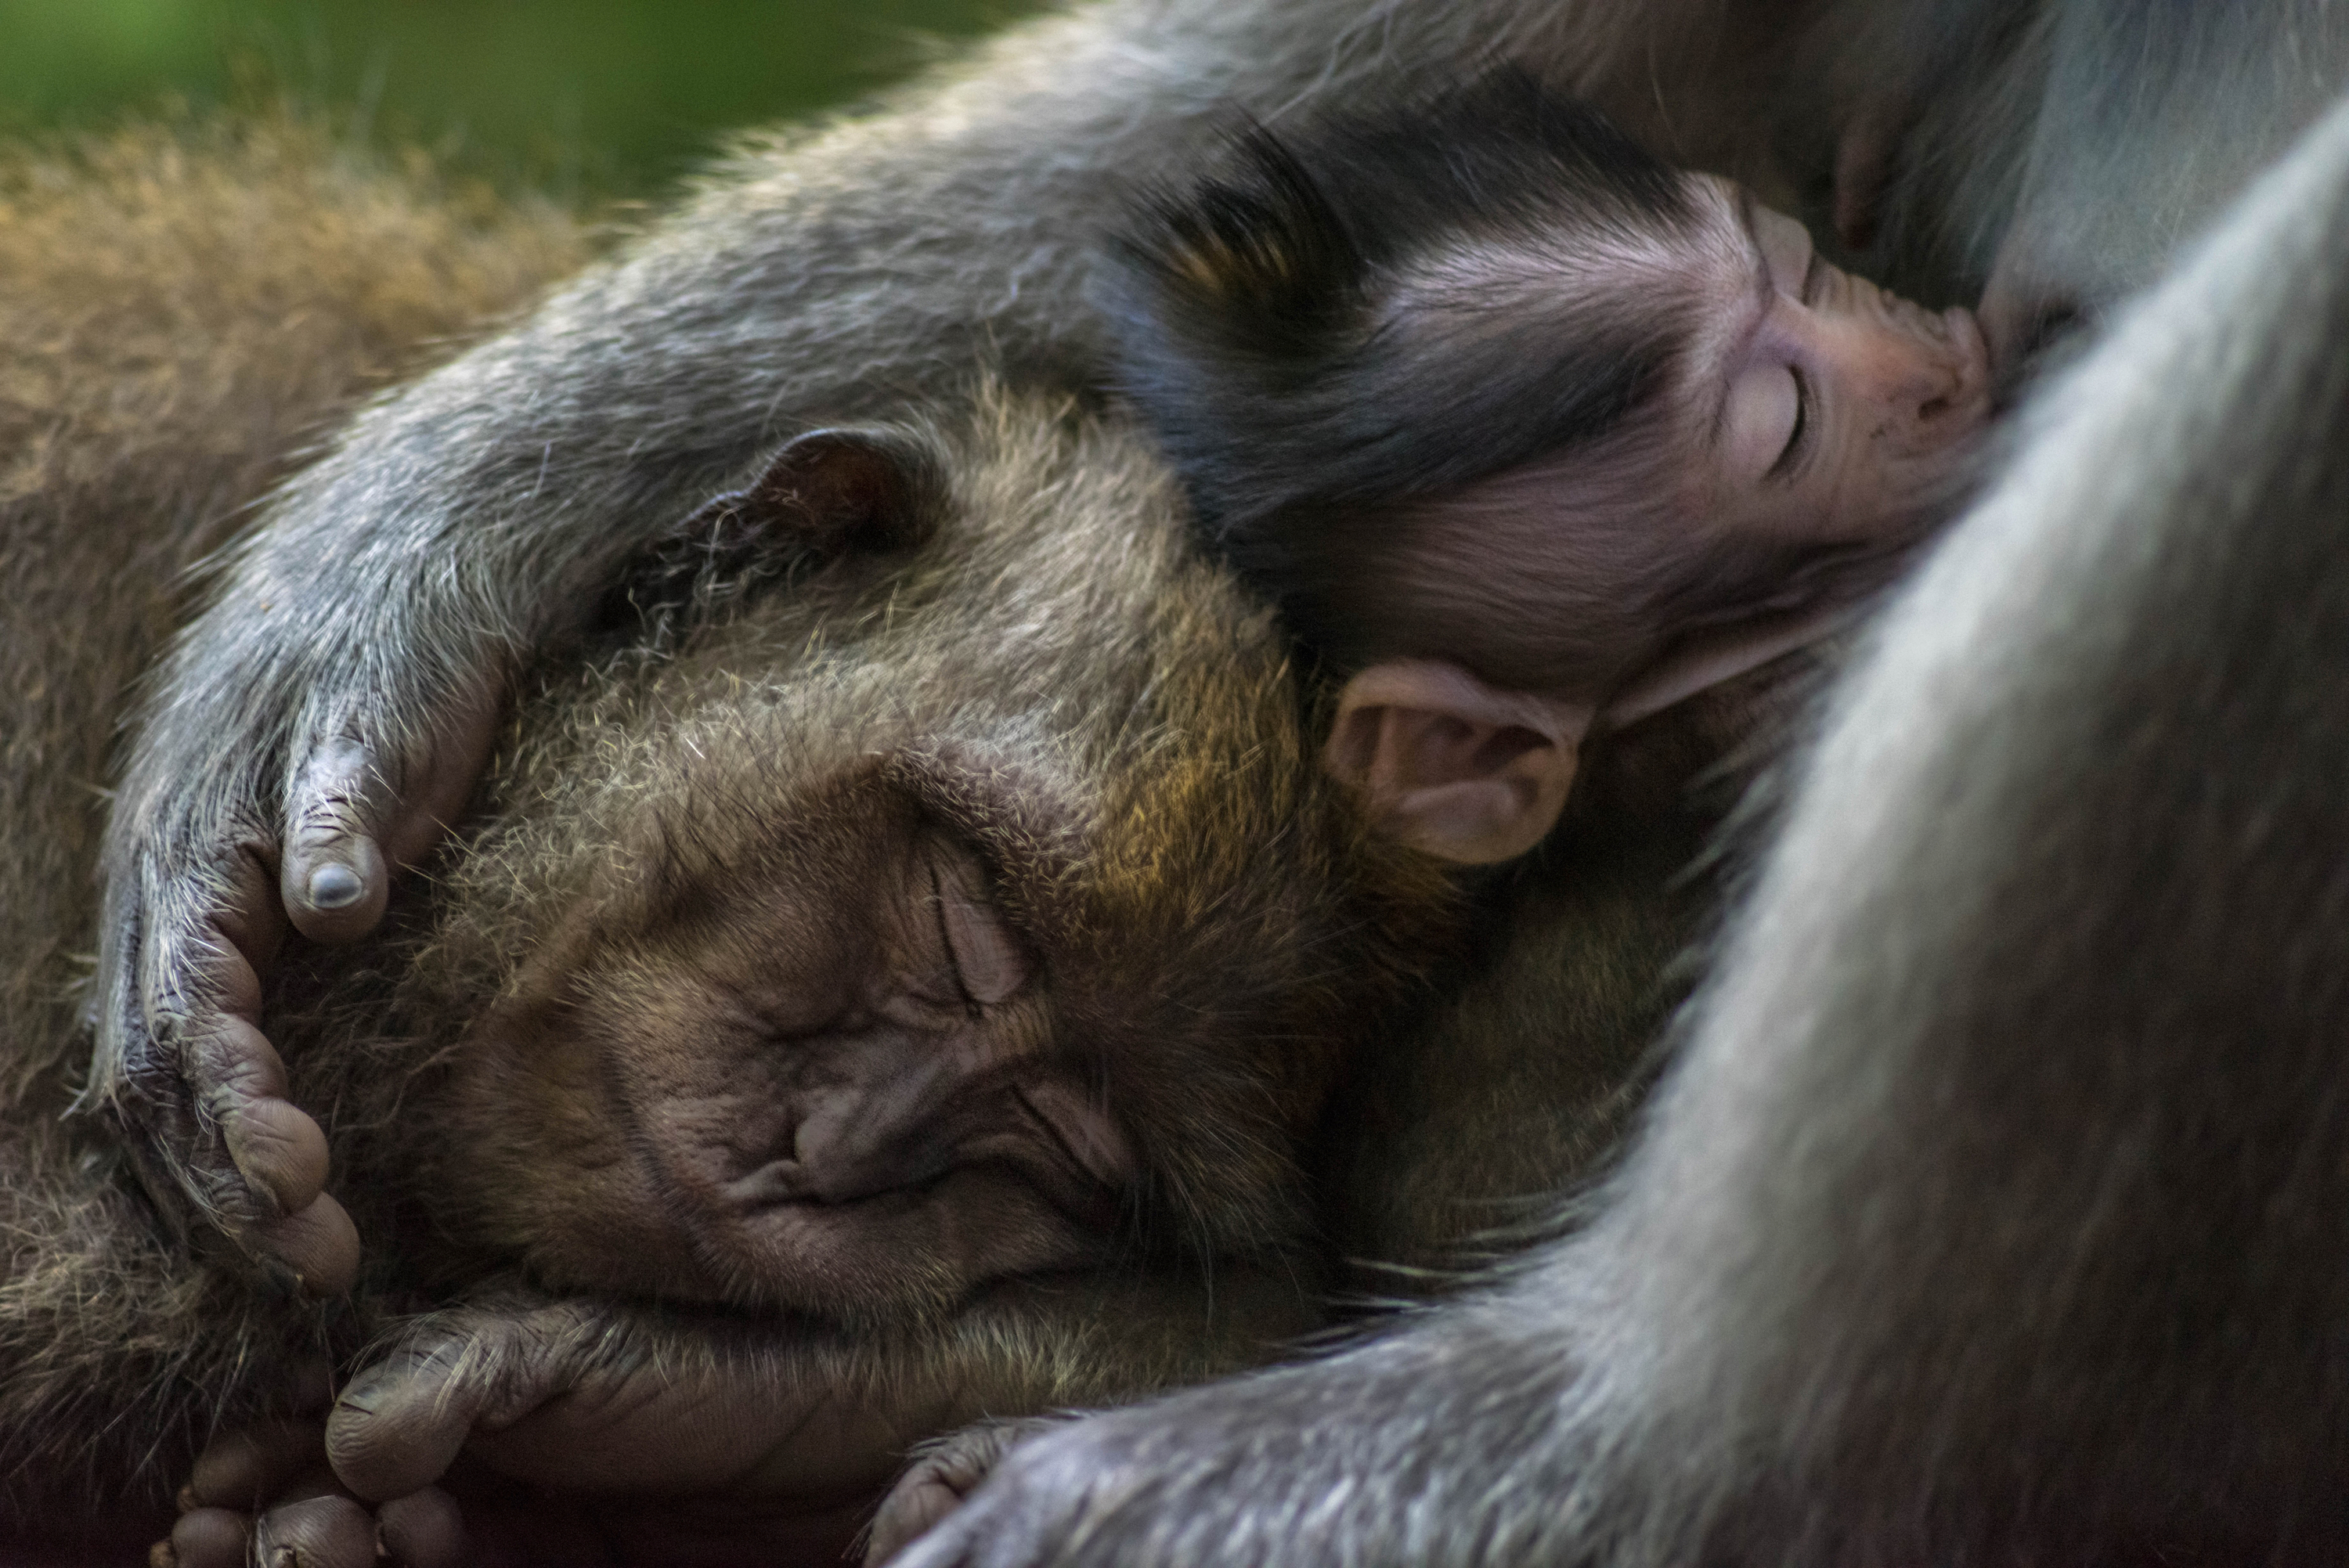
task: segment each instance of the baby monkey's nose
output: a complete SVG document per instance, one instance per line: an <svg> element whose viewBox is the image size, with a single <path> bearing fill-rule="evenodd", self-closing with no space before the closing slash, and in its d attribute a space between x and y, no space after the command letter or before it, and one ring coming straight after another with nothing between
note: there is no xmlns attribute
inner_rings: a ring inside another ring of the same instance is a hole
<svg viewBox="0 0 2349 1568"><path fill-rule="evenodd" d="M1887 437L1932 449L1968 438L1986 423L1990 411L1989 358L1982 332L1971 313L1960 308L1935 314L1900 301L1854 356L1853 367L1864 396L1879 409Z"/></svg>

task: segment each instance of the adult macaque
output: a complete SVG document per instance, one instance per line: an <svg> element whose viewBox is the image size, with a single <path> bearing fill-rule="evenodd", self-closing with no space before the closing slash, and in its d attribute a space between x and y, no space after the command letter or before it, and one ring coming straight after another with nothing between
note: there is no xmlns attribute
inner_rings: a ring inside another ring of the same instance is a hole
<svg viewBox="0 0 2349 1568"><path fill-rule="evenodd" d="M2264 181L2198 255L2048 397L2007 477L1899 604L1834 715L1692 1019L1685 1051L1596 1224L1495 1289L1337 1358L1092 1422L1028 1447L907 1564L1348 1563L2337 1562L2349 1538L2342 1380L2349 1279L2328 1239L2344 1202L2342 832L2333 782L2349 760L2349 588L2338 546L2348 511L2349 110L2338 111ZM1961 150L1920 132L1889 150L1882 208L1907 225L1932 195L2000 199L1878 235L1921 266L1990 268L2000 340L2017 346L2156 270L2189 219L2344 78L2341 21L2295 5L2233 8L2220 33L2180 8L2054 7L2014 32L1917 36L1952 47L1902 123L2000 130Z"/></svg>
<svg viewBox="0 0 2349 1568"><path fill-rule="evenodd" d="M1172 485L1142 442L1048 405L989 397L967 432L885 427L799 437L694 514L610 595L657 628L528 703L484 804L493 822L436 875L430 903L354 967L320 957L289 974L267 1018L334 1125L359 1220L386 1253L371 1281L459 1305L412 1327L353 1380L305 1458L359 1497L303 1500L294 1455L202 1467L174 1542L191 1568L242 1552L240 1511L274 1501L258 1538L326 1563L359 1560L458 1455L561 1495L623 1550L657 1560L684 1539L754 1562L836 1556L912 1440L974 1418L1137 1391L1252 1364L1318 1321L1319 1264L1304 1150L1348 1043L1396 1006L1413 966L1442 948L1457 900L1428 863L1363 838L1355 811L1311 767L1302 712L1268 615L1188 547ZM559 1558L561 1507L519 1517L507 1552ZM730 1537L695 1514L723 1504Z"/></svg>
<svg viewBox="0 0 2349 1568"><path fill-rule="evenodd" d="M1899 603L1834 714L1604 1217L1499 1287L1346 1355L1102 1418L1028 1446L904 1564L1455 1563L2337 1562L2349 1537L2349 1413L2343 1398L2349 1277L2332 1242L2345 1202L2344 837L2336 782L2348 759L2349 361L2349 108L2333 115L2059 388L2005 479Z"/></svg>
<svg viewBox="0 0 2349 1568"><path fill-rule="evenodd" d="M1118 379L1149 415L1211 540L1280 603L1299 636L1350 679L1325 758L1398 838L1450 861L1513 859L1548 835L1574 782L1586 738L1628 725L1819 638L1889 576L1958 500L1991 406L1987 352L1969 311L1929 314L1825 263L1802 227L1726 181L1673 172L1586 108L1510 70L1417 105L1335 115L1285 135L1260 129L1240 143L1227 172L1153 199L1120 245Z"/></svg>
<svg viewBox="0 0 2349 1568"><path fill-rule="evenodd" d="M12 386L29 440L0 546L29 618L11 621L5 909L47 913L6 927L5 1274L0 1279L0 1542L81 1562L109 1527L160 1534L154 1511L210 1427L236 1429L204 1461L173 1549L189 1564L242 1559L252 1505L282 1502L264 1540L321 1563L455 1560L462 1527L528 1558L833 1559L910 1441L987 1413L1115 1398L1247 1365L1319 1318L1305 1145L1340 1055L1449 940L1458 900L1425 862L1382 847L1310 765L1305 715L1268 614L1188 545L1172 483L1142 441L1054 403L988 393L943 427L864 426L778 443L615 569L578 643L535 668L469 841L360 954L292 954L265 1016L310 1102L328 1107L347 1195L375 1245L348 1305L330 1312L214 1275L173 1240L89 1120L61 1120L77 1026L71 958L92 929L93 774L136 659L171 623L177 568L222 536L323 412L405 351L399 331L448 331L576 255L570 230L551 217L460 227L398 183L217 161L160 138L140 160L34 171L11 215ZM114 288L63 264L65 234L120 236ZM474 1439L465 1525L432 1484ZM322 1448L330 1362L366 1367ZM305 330L274 331L291 290Z"/></svg>

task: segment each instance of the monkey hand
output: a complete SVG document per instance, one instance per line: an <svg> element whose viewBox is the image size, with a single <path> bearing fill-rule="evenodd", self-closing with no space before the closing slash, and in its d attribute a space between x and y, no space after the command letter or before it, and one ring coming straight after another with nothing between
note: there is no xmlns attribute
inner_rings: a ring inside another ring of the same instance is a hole
<svg viewBox="0 0 2349 1568"><path fill-rule="evenodd" d="M200 1463L191 1501L207 1505L182 1517L172 1542L180 1568L232 1568L256 1542L263 1560L294 1568L373 1568L378 1548L404 1568L434 1568L482 1556L497 1560L741 1563L840 1560L907 1445L895 1428L872 1411L889 1403L883 1392L843 1374L851 1358L816 1325L654 1313L588 1299L536 1300L517 1294L411 1322L383 1357L351 1378L324 1421L285 1423L217 1443Z"/></svg>
<svg viewBox="0 0 2349 1568"><path fill-rule="evenodd" d="M278 749L240 735L227 719L205 726L203 696L167 687L109 822L90 1099L110 1113L150 1193L176 1223L212 1228L277 1284L323 1297L347 1291L358 1265L359 1242L347 1213L325 1190L328 1147L317 1123L290 1101L286 1067L260 1027L263 978L289 932L320 944L351 942L374 928L385 906L390 872L427 853L470 792L494 732L495 702L483 697L451 705L433 721L398 726L343 720L282 747L295 760L281 772Z"/></svg>
<svg viewBox="0 0 2349 1568"><path fill-rule="evenodd" d="M967 1498L948 1482L951 1496L903 1496L926 1480L918 1461L876 1518L869 1564L893 1568L1041 1568L1048 1564L1151 1565L1313 1562L1310 1552L1292 1555L1286 1541L1274 1551L1225 1550L1246 1532L1248 1521L1235 1511L1229 1478L1245 1472L1254 1503L1268 1504L1267 1490L1288 1491L1300 1478L1286 1458L1244 1462L1251 1433L1224 1418L1240 1385L1209 1387L1144 1406L1092 1416L1049 1434L1030 1434L1011 1451L988 1455L989 1472ZM926 1532L901 1545L906 1531ZM916 1521L925 1501L932 1517Z"/></svg>
<svg viewBox="0 0 2349 1568"><path fill-rule="evenodd" d="M1527 1455L1545 1464L1575 1449L1570 1435L1525 1449L1516 1440L1560 1419L1571 1374L1557 1346L1516 1329L1505 1317L1463 1304L1331 1357L1216 1382L1026 1437L945 1519L889 1561L889 1568L1208 1568L1278 1563L1288 1568L1389 1561L1467 1561L1497 1526L1491 1511L1516 1495L1555 1496L1576 1478L1526 1470ZM1509 1438L1513 1447L1485 1455L1459 1448L1487 1429ZM1577 1556L1562 1539L1523 1553L1526 1562ZM1432 1444L1444 1448L1446 1463L1428 1463Z"/></svg>
<svg viewBox="0 0 2349 1568"><path fill-rule="evenodd" d="M460 1511L448 1493L432 1487L372 1509L353 1496L335 1479L326 1453L326 1418L322 1415L263 1421L216 1439L201 1455L181 1496L181 1516L170 1538L150 1554L150 1562L171 1568L243 1568L254 1561L277 1568L457 1568L471 1560Z"/></svg>
<svg viewBox="0 0 2349 1568"><path fill-rule="evenodd" d="M880 1504L867 1534L864 1560L869 1568L877 1568L944 1520L1020 1444L1080 1418L1073 1414L983 1421L921 1444Z"/></svg>

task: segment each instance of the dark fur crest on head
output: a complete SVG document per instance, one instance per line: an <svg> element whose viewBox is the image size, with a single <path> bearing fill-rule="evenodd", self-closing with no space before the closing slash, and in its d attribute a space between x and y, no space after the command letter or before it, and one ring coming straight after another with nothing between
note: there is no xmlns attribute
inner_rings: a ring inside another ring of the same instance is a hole
<svg viewBox="0 0 2349 1568"><path fill-rule="evenodd" d="M1679 176L1585 106L1551 94L1525 70L1508 67L1438 97L1319 120L1287 135L1258 126L1237 140L1230 166L1185 191L1154 191L1138 202L1102 288L1117 339L1116 380L1153 423L1213 544L1278 596L1306 640L1341 659L1364 654L1329 604L1406 523L1402 503L1603 438L1668 384L1688 328L1669 308L1628 310L1563 286L1529 318L1518 284L1567 246L1644 247L1684 231L1695 219Z"/></svg>

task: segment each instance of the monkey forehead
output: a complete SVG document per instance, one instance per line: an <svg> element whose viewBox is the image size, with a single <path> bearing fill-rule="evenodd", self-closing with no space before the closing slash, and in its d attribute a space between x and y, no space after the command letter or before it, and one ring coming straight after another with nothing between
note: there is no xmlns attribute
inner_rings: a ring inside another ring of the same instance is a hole
<svg viewBox="0 0 2349 1568"><path fill-rule="evenodd" d="M489 800L493 819L445 883L458 904L512 910L501 943L518 951L571 908L659 867L734 866L769 875L857 820L840 811L840 788L872 776L919 796L922 809L1066 903L1134 972L1174 969L1259 915L1268 931L1340 921L1356 894L1378 900L1404 923L1448 921L1450 903L1420 872L1353 843L1351 805L1319 776L1307 728L1310 708L1269 609L1191 540L1164 464L1131 428L1077 413L1069 402L986 390L944 429L948 511L925 542L900 559L792 583L662 655L630 654L547 692L523 712ZM1276 986L1297 962L1292 945L1271 941L1228 960Z"/></svg>
<svg viewBox="0 0 2349 1568"><path fill-rule="evenodd" d="M1705 280L1697 274L1684 239L1624 223L1595 223L1537 233L1470 237L1425 252L1395 270L1373 330L1407 336L1430 329L1520 339L1529 325L1546 323L1575 334L1600 333L1659 320L1659 314L1679 309Z"/></svg>
<svg viewBox="0 0 2349 1568"><path fill-rule="evenodd" d="M1737 182L1713 174L1689 176L1692 206L1698 216L1684 255L1692 278L1698 280L1688 385L1702 380L1708 371L1720 371L1753 340L1775 292L1753 230L1753 195Z"/></svg>
<svg viewBox="0 0 2349 1568"><path fill-rule="evenodd" d="M1730 296L1752 284L1751 250L1737 217L1737 187L1715 176L1684 175L1693 222L1666 224L1627 213L1578 211L1547 223L1515 223L1505 229L1451 235L1423 247L1392 268L1383 296L1381 327L1403 332L1422 318L1462 326L1482 324L1496 334L1520 334L1530 322L1553 321L1569 330L1603 330L1615 322L1655 323L1662 315Z"/></svg>

